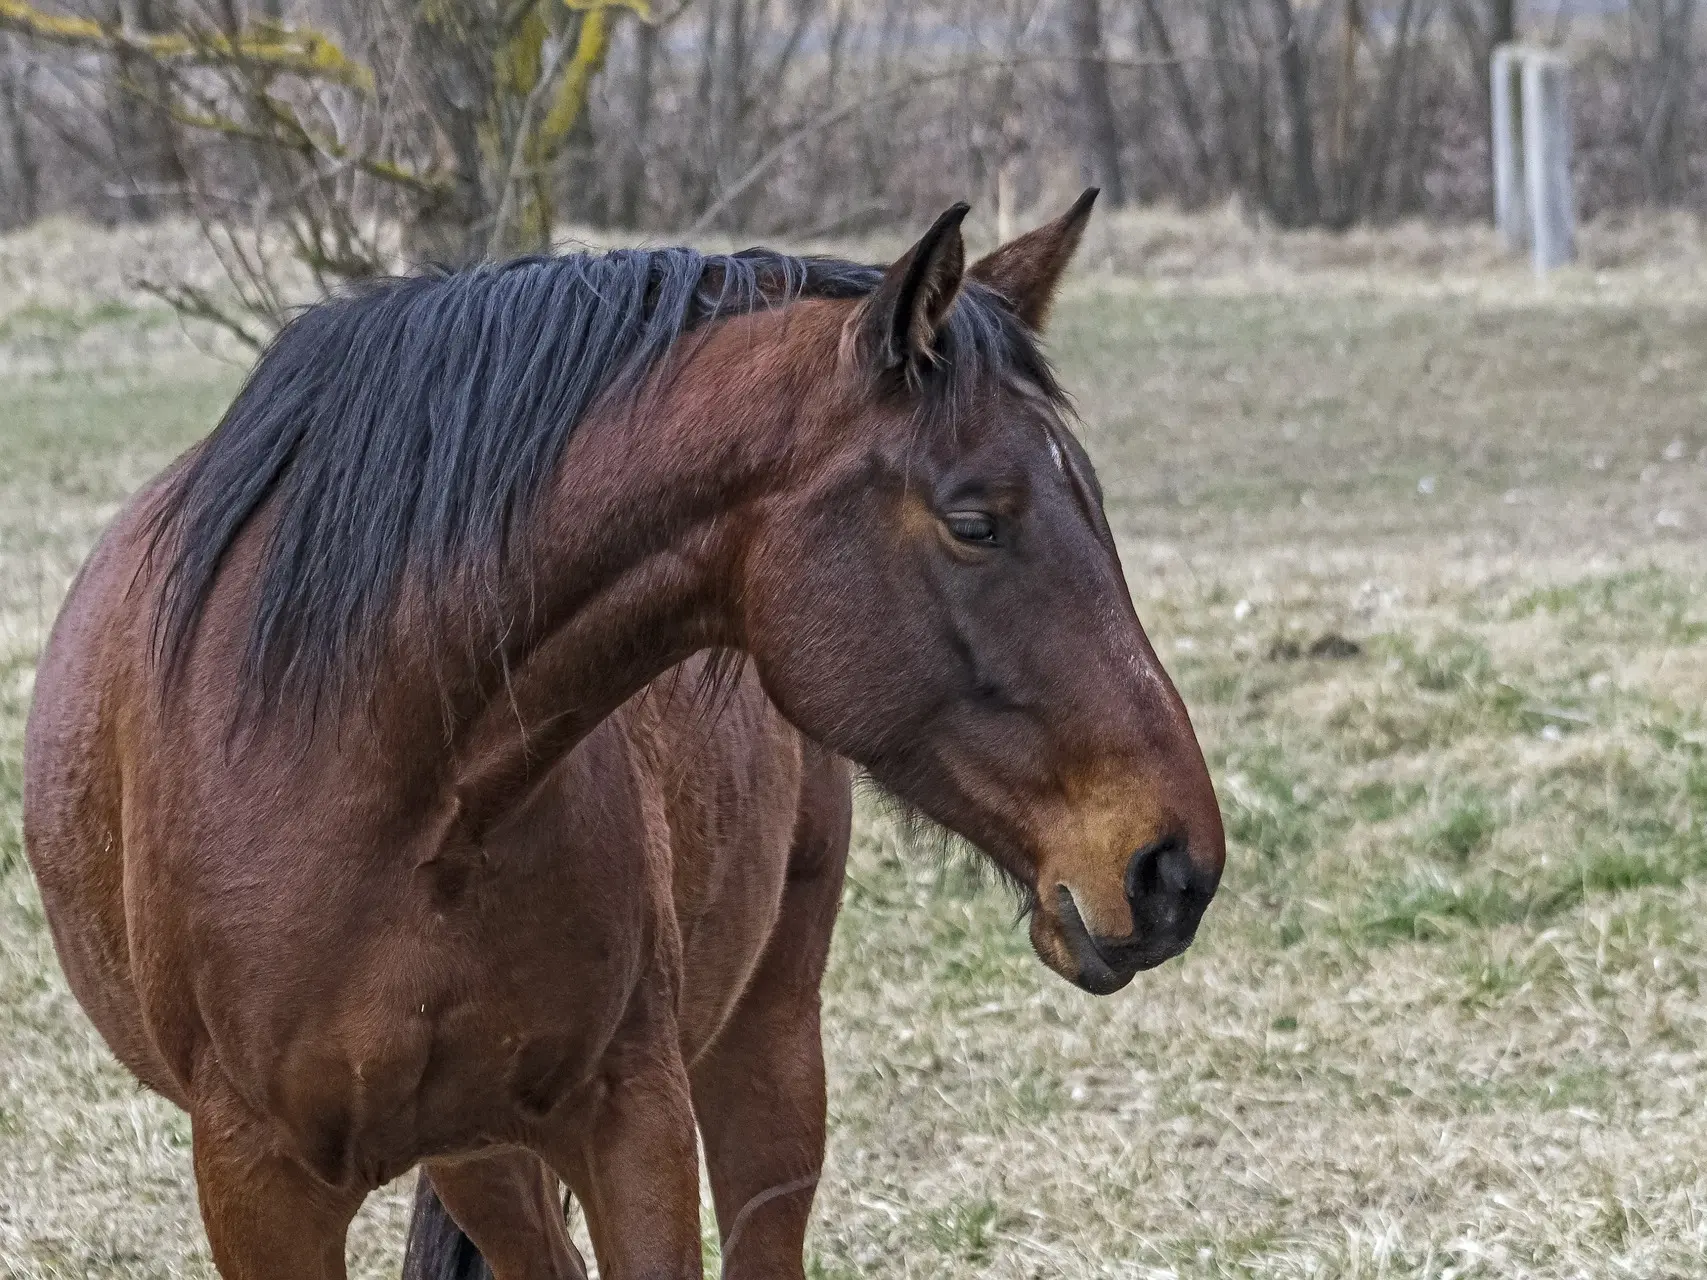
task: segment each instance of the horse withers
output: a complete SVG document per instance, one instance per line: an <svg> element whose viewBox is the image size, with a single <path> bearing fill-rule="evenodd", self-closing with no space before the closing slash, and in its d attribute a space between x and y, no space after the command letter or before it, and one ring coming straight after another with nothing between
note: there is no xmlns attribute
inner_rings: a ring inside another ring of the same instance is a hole
<svg viewBox="0 0 1707 1280"><path fill-rule="evenodd" d="M1186 712L1135 616L1091 469L1036 335L1090 211L1090 193L1063 217L965 267L958 205L888 270L761 251L710 257L679 249L537 259L371 285L305 312L279 334L216 430L122 511L74 583L40 663L26 745L25 840L69 984L116 1053L144 1082L189 1110L200 1201L216 1264L227 1277L340 1277L346 1227L368 1191L417 1164L522 1148L566 1181L584 1207L605 1280L699 1274L693 1079L682 1051L683 952L627 857L578 858L564 879L528 883L516 847L553 838L535 822L559 765L609 715L663 672L705 648L745 654L770 701L798 732L982 850L1029 899L1031 941L1044 963L1087 990L1107 993L1187 946L1218 881L1225 849L1214 793ZM573 802L598 808L621 779L592 774Z"/></svg>

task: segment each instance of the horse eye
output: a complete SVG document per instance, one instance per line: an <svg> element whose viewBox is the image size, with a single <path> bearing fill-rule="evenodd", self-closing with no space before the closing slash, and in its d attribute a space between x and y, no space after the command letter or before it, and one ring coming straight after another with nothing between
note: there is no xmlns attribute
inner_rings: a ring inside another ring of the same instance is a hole
<svg viewBox="0 0 1707 1280"><path fill-rule="evenodd" d="M974 511L955 511L946 515L946 523L951 533L959 540L973 544L992 545L996 542L997 528L995 518L986 513Z"/></svg>

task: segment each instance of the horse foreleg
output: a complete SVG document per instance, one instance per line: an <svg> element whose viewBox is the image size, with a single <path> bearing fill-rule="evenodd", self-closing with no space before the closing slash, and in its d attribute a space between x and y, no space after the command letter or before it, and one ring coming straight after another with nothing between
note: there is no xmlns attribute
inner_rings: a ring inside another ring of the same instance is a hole
<svg viewBox="0 0 1707 1280"><path fill-rule="evenodd" d="M819 987L842 884L838 873L789 882L777 929L747 991L713 1046L693 1066L694 1095L722 1240L724 1277L802 1277L805 1233L825 1151L825 1078L819 1022Z"/></svg>
<svg viewBox="0 0 1707 1280"><path fill-rule="evenodd" d="M346 1280L344 1249L348 1227L364 1198L363 1193L329 1186L292 1159L279 1153L270 1133L228 1092L211 1097L195 1097L191 1109L194 1166L200 1205L216 1268L225 1280Z"/></svg>
<svg viewBox="0 0 1707 1280"><path fill-rule="evenodd" d="M601 1073L599 1096L572 1138L542 1151L581 1203L602 1280L701 1280L702 1266L699 1226L699 1178L691 1094L672 1019L667 1028L610 1057Z"/></svg>
<svg viewBox="0 0 1707 1280"><path fill-rule="evenodd" d="M586 1280L585 1264L567 1235L556 1175L530 1152L510 1151L456 1160L431 1162L424 1167L411 1228L404 1280L570 1280Z"/></svg>

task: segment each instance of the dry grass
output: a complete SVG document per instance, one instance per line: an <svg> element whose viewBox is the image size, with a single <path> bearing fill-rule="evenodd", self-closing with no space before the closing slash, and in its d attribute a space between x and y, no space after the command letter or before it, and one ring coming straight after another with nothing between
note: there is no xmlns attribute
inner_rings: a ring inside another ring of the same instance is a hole
<svg viewBox="0 0 1707 1280"><path fill-rule="evenodd" d="M1141 611L1194 709L1233 835L1229 878L1194 951L1108 1001L1082 996L1039 969L1001 896L964 870L912 857L880 817L863 820L828 992L833 1142L810 1250L816 1276L1550 1277L1691 1275L1707 1252L1707 997L1707 348L1707 290L1679 258L1575 273L1545 289L1471 255L1310 264L1311 246L1286 242L1258 263L1216 258L1229 232L1201 232L1202 276L1087 273L1061 308L1055 346L1083 410ZM233 370L185 351L169 321L123 297L68 293L40 302L31 327L0 334L0 865L0 1041L0 1274L16 1277L206 1275L181 1117L128 1083L66 995L18 852L19 744L35 649L75 563L123 493L209 424L233 387ZM394 1274L402 1208L393 1194L375 1198L351 1244L356 1275Z"/></svg>
<svg viewBox="0 0 1707 1280"><path fill-rule="evenodd" d="M1397 275L1439 282L1474 280L1483 284L1521 273L1521 266L1505 256L1491 227L1478 225L1444 226L1421 222L1345 230L1284 231L1244 217L1232 204L1214 215L1180 214L1154 209L1123 211L1098 220L1086 244L1101 264L1124 273L1186 280L1195 284L1225 278L1246 289L1253 283L1298 276L1340 275L1342 279L1374 274L1389 288ZM1578 236L1579 261L1569 274L1576 282L1618 272L1628 279L1707 279L1707 240L1701 220L1691 213L1651 213L1601 217L1582 226Z"/></svg>

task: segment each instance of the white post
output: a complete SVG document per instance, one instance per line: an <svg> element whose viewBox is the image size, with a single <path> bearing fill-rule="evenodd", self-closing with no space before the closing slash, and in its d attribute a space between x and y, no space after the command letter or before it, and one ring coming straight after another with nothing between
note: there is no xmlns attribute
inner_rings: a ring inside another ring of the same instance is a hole
<svg viewBox="0 0 1707 1280"><path fill-rule="evenodd" d="M1508 253L1521 253L1529 247L1529 211L1524 206L1522 97L1518 90L1519 58L1524 49L1517 44L1501 44L1495 51L1490 76L1494 106L1494 227Z"/></svg>
<svg viewBox="0 0 1707 1280"><path fill-rule="evenodd" d="M1521 46L1505 43L1494 50L1491 62L1492 150L1494 210L1495 225L1501 241L1508 252L1519 253L1529 246L1521 126L1519 81Z"/></svg>
<svg viewBox="0 0 1707 1280"><path fill-rule="evenodd" d="M1532 258L1535 272L1539 275L1575 259L1575 209L1570 167L1572 143L1569 103L1569 63L1557 54L1532 51L1524 59L1522 69L1522 115L1527 203L1530 211Z"/></svg>
<svg viewBox="0 0 1707 1280"><path fill-rule="evenodd" d="M1575 212L1571 173L1572 133L1569 104L1570 72L1569 61L1554 51L1506 43L1495 50L1491 62L1492 150L1495 224L1502 243L1513 254L1529 249L1537 276L1575 259Z"/></svg>

